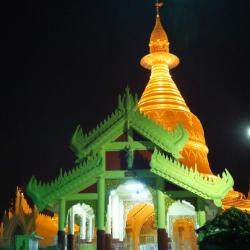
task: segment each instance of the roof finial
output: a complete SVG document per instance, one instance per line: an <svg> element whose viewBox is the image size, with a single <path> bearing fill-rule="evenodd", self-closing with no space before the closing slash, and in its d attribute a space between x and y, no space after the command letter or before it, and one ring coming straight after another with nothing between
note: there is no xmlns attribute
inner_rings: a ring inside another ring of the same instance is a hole
<svg viewBox="0 0 250 250"><path fill-rule="evenodd" d="M159 11L160 7L164 6L163 5L163 3L158 1L159 0L156 0L155 6L156 8L157 16L159 16Z"/></svg>

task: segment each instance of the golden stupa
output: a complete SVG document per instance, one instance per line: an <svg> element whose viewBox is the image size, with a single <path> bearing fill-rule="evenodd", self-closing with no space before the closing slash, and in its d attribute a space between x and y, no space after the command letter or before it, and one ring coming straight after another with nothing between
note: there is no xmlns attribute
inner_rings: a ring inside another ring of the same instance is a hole
<svg viewBox="0 0 250 250"><path fill-rule="evenodd" d="M208 149L205 140L203 128L199 119L191 112L173 80L169 72L170 69L176 67L179 63L179 58L169 52L169 40L160 20L159 10L160 4L156 3L157 11L155 26L151 34L149 45L150 53L142 58L140 63L145 68L151 70L150 79L143 93L138 105L140 110L142 112L165 128L173 130L177 123L181 123L187 130L189 134L189 139L182 152L182 157L181 162L186 165L193 168L196 166L198 171L205 174L212 174L207 157Z"/></svg>

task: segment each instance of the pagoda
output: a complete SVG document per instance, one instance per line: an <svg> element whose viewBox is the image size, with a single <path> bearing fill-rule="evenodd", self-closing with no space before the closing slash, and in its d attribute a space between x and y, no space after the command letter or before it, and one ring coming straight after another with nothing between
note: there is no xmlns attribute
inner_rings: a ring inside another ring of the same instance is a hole
<svg viewBox="0 0 250 250"><path fill-rule="evenodd" d="M133 95L128 88L118 98L118 104L112 114L88 133L84 133L80 125L76 128L70 143L70 147L76 157L76 165L68 172L61 171L58 177L46 183L39 181L33 176L27 186L27 192L39 211L49 210L58 215L57 245L60 250L64 250L66 245L69 250L76 248L106 250L119 248L136 250L150 247L161 250L168 249L168 242L177 248L185 243L187 248L197 249L195 230L214 217L222 205L222 200L233 186L233 178L226 169L221 175L214 176L211 170L207 158L208 149L206 145L202 126L198 118L191 112L170 75L169 70L179 64L179 58L169 52L169 41L160 19L159 8L161 4L157 3L156 22L149 41L150 53L142 58L141 65L151 71L150 79L139 101L137 95Z"/></svg>
<svg viewBox="0 0 250 250"><path fill-rule="evenodd" d="M171 76L169 70L175 67L179 64L179 58L169 52L169 42L168 37L161 23L159 11L160 4L156 4L157 8L156 20L155 25L150 37L149 47L150 53L141 59L141 65L145 68L151 70L151 74L150 79L146 87L138 104L140 111L162 126L164 128L170 131L175 127L177 123L182 124L187 131L189 136L188 142L185 145L181 153L182 157L181 162L185 165L193 168L197 165L198 172L211 175L212 174L207 157L208 152L208 148L206 144L202 125L200 121L190 110L178 89Z"/></svg>

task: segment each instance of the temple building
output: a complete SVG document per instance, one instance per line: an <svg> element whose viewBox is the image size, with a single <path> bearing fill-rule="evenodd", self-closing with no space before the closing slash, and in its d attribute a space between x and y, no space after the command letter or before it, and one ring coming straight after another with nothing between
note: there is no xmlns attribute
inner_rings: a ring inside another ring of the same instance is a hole
<svg viewBox="0 0 250 250"><path fill-rule="evenodd" d="M94 245L98 249L110 249L114 245L136 250L151 243L160 249L167 249L168 238L174 242L184 242L195 243L195 229L203 225L207 219L213 218L222 204L222 200L233 186L233 178L226 169L220 177L212 174L207 157L208 149L206 145L202 125L198 118L190 111L176 85L171 77L169 70L177 66L179 62L179 58L169 52L169 43L167 35L161 23L158 4L155 25L150 37L149 48L149 54L142 58L141 65L151 71L150 79L139 101L127 88L122 96L118 96L118 105L114 112L88 134L84 134L79 125L73 135L70 146L77 159L77 166L68 172L61 173L59 177L49 183L40 183L33 176L27 186L27 192L40 211L46 208L58 214L58 244L61 250L65 248L65 234L67 226L67 243L68 249L73 249L76 237L76 224L79 228L79 242L89 246ZM194 250L196 245L191 245Z"/></svg>
<svg viewBox="0 0 250 250"><path fill-rule="evenodd" d="M80 126L76 127L69 145L76 157L76 165L69 172L61 172L59 176L48 183L43 183L32 176L27 186L27 193L34 203L39 213L46 209L54 213L53 221L58 223L52 227L48 237L50 244L57 244L60 250L69 249L96 249L100 250L119 249L168 249L168 241L172 245L172 249L180 249L185 244L186 249L197 249L195 229L199 228L208 220L212 220L220 210L236 204L239 199L243 200L241 208L250 207L249 200L239 196L233 189L234 182L232 177L226 169L221 175L214 175L207 158L208 150L201 121L190 110L177 87L170 74L170 70L179 64L178 57L170 53L168 37L161 23L159 11L159 4L157 4L156 19L149 43L149 53L141 59L141 65L151 71L150 78L140 99L126 88L124 94L119 96L117 106L113 113L88 133L84 133ZM41 228L47 223L39 223ZM41 231L41 235L46 239L46 235Z"/></svg>

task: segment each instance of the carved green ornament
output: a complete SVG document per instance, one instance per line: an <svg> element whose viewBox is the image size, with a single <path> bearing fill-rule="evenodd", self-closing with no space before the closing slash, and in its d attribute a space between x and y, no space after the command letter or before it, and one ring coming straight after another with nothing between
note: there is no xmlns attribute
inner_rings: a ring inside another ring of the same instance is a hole
<svg viewBox="0 0 250 250"><path fill-rule="evenodd" d="M64 174L60 174L58 178L54 180L49 183L38 182L34 176L30 180L27 186L27 192L37 206L40 211L44 209L49 203L54 203L59 199L68 195L72 193L76 193L96 182L97 177L104 172L102 165L102 158L99 154L91 157L86 161L82 163L78 166L67 172L64 172Z"/></svg>
<svg viewBox="0 0 250 250"><path fill-rule="evenodd" d="M175 184L205 199L213 200L216 206L221 206L221 201L228 192L233 186L234 182L232 177L230 173L226 170L222 173L222 177L218 176L213 176L211 177L200 174L197 170L197 168L194 170L181 164L181 163L164 155L157 150L155 150L151 158L150 166L152 172Z"/></svg>

